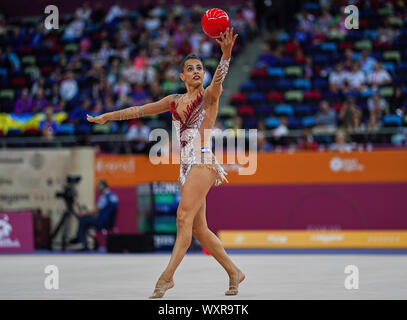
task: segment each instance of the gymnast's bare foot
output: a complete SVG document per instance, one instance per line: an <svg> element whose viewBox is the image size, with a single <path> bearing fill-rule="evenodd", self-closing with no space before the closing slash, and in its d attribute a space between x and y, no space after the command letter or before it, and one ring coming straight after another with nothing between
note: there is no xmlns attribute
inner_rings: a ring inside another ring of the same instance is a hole
<svg viewBox="0 0 407 320"><path fill-rule="evenodd" d="M229 274L229 290L225 292L225 295L236 295L238 294L238 290L239 284L245 279L245 275L239 268L237 271L231 274Z"/></svg>
<svg viewBox="0 0 407 320"><path fill-rule="evenodd" d="M173 279L168 277L162 274L157 282L153 295L148 298L151 299L162 298L167 290L168 290L174 287L174 284Z"/></svg>

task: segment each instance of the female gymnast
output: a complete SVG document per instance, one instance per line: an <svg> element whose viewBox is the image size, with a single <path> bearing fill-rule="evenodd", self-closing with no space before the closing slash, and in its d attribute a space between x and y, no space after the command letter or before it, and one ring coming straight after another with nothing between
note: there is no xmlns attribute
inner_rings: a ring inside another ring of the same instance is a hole
<svg viewBox="0 0 407 320"><path fill-rule="evenodd" d="M184 83L187 90L187 94L177 94L169 95L159 101L141 106L137 106L103 114L97 117L87 116L88 121L103 124L109 120L125 120L170 111L172 115L172 120L177 132L181 149L179 181L181 196L177 212L177 234L170 261L158 280L153 295L149 298L162 298L167 290L174 286L173 276L191 243L192 234L212 256L222 265L229 277L229 289L224 294L229 295L237 295L239 285L245 278L244 273L235 265L227 254L217 236L208 228L206 218L206 196L211 187L220 185L227 174L217 161L210 147L210 135L216 119L218 111L219 98L222 92L222 84L228 71L233 46L238 35L233 33L233 28L229 28L216 40L222 51L222 56L211 83L205 90L203 86L204 70L201 59L195 55L189 55L182 60L180 78Z"/></svg>

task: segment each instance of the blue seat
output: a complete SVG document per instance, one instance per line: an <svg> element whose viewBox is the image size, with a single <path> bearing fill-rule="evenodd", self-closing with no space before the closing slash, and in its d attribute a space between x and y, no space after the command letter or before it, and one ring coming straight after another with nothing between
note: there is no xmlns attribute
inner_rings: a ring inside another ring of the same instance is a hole
<svg viewBox="0 0 407 320"><path fill-rule="evenodd" d="M246 128L257 128L258 124L258 118L251 118L253 117L244 119L243 123L243 127Z"/></svg>
<svg viewBox="0 0 407 320"><path fill-rule="evenodd" d="M279 126L280 124L280 123L279 119L274 117L269 117L271 118L266 118L264 124L265 122L266 127L270 129L271 128L275 128Z"/></svg>
<svg viewBox="0 0 407 320"><path fill-rule="evenodd" d="M337 51L337 47L336 43L330 42L325 42L327 43L322 43L320 47L322 51L336 52Z"/></svg>
<svg viewBox="0 0 407 320"><path fill-rule="evenodd" d="M310 89L311 87L311 82L307 79L295 79L293 83L296 88Z"/></svg>
<svg viewBox="0 0 407 320"><path fill-rule="evenodd" d="M268 76L273 77L280 77L280 78L284 77L284 72L283 68L277 67L270 67L267 72Z"/></svg>
<svg viewBox="0 0 407 320"><path fill-rule="evenodd" d="M16 137L21 135L21 129L15 128L16 129L12 128L14 129L8 129L7 134L7 136L12 137Z"/></svg>
<svg viewBox="0 0 407 320"><path fill-rule="evenodd" d="M286 66L293 65L294 63L294 62L293 58L289 57L283 57L279 59L276 64L282 66Z"/></svg>
<svg viewBox="0 0 407 320"><path fill-rule="evenodd" d="M265 98L263 93L257 92L252 92L254 93L249 93L247 96L248 102L251 103L256 104L260 104L265 102Z"/></svg>
<svg viewBox="0 0 407 320"><path fill-rule="evenodd" d="M300 128L301 124L300 119L294 117L290 117L288 120L288 127L291 129L296 129Z"/></svg>
<svg viewBox="0 0 407 320"><path fill-rule="evenodd" d="M311 106L307 105L297 105L295 108L295 114L301 116L308 116L312 114L312 110Z"/></svg>
<svg viewBox="0 0 407 320"><path fill-rule="evenodd" d="M260 105L255 108L255 113L259 116L265 117L270 115L271 114L273 110L271 106L267 105Z"/></svg>
<svg viewBox="0 0 407 320"><path fill-rule="evenodd" d="M316 64L325 64L329 63L329 56L325 54L316 54L313 58L313 62Z"/></svg>
<svg viewBox="0 0 407 320"><path fill-rule="evenodd" d="M257 87L255 82L251 81L247 81L249 82L244 82L240 87L240 91L245 92L245 93L252 92L256 91Z"/></svg>
<svg viewBox="0 0 407 320"><path fill-rule="evenodd" d="M69 135L73 135L75 131L75 128L73 124L61 124L59 127L58 133L60 134Z"/></svg>
<svg viewBox="0 0 407 320"><path fill-rule="evenodd" d="M82 134L91 134L92 128L93 127L89 124L78 124L75 128L75 133Z"/></svg>
<svg viewBox="0 0 407 320"><path fill-rule="evenodd" d="M274 112L278 115L283 115L292 116L294 113L293 107L291 105L285 104L281 104L276 106Z"/></svg>
<svg viewBox="0 0 407 320"><path fill-rule="evenodd" d="M311 127L315 125L315 121L314 117L310 116L302 118L301 122L303 127Z"/></svg>
<svg viewBox="0 0 407 320"><path fill-rule="evenodd" d="M279 33L277 37L277 41L280 42L284 42L289 40L290 39L290 35L287 33Z"/></svg>
<svg viewBox="0 0 407 320"><path fill-rule="evenodd" d="M383 62L381 63L385 69L388 69L386 70L393 74L395 73L395 67L393 62Z"/></svg>
<svg viewBox="0 0 407 320"><path fill-rule="evenodd" d="M318 3L314 2L308 2L303 4L303 8L306 10L319 10L320 7Z"/></svg>
<svg viewBox="0 0 407 320"><path fill-rule="evenodd" d="M327 79L320 78L316 78L313 83L313 86L317 89L323 90L328 88L329 87L329 83Z"/></svg>
<svg viewBox="0 0 407 320"><path fill-rule="evenodd" d="M369 87L370 88L365 89L367 90L361 91L361 97L366 98L373 96L374 92L375 94L375 90L373 90L373 89Z"/></svg>
<svg viewBox="0 0 407 320"><path fill-rule="evenodd" d="M377 30L372 29L370 30L365 30L364 29L363 34L365 38L370 38L374 40L378 37L378 33Z"/></svg>
<svg viewBox="0 0 407 320"><path fill-rule="evenodd" d="M383 118L383 125L388 127L395 126L401 126L402 124L402 119L400 116L392 114L388 115L385 115Z"/></svg>
<svg viewBox="0 0 407 320"><path fill-rule="evenodd" d="M277 81L276 82L275 84L278 89L285 90L290 89L292 86L292 84L290 80L286 79L281 79Z"/></svg>

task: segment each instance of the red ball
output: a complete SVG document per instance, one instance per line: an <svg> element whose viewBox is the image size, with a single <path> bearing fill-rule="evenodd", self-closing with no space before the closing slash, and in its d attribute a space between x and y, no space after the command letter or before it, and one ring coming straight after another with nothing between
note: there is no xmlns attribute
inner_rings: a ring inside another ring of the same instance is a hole
<svg viewBox="0 0 407 320"><path fill-rule="evenodd" d="M223 31L224 33L229 26L229 18L227 14L224 10L217 8L213 8L206 11L201 20L201 24L202 28L206 35L212 38L218 38Z"/></svg>

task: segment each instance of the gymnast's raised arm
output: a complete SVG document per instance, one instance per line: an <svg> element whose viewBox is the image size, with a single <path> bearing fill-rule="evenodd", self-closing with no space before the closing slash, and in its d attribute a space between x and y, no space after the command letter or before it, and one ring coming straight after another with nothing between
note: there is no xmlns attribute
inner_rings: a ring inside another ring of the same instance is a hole
<svg viewBox="0 0 407 320"><path fill-rule="evenodd" d="M238 34L233 34L233 27L227 29L216 41L220 46L222 51L222 55L221 60L216 70L211 83L206 90L206 99L209 100L209 104L218 100L222 92L222 84L225 78L229 68L229 64L233 47Z"/></svg>
<svg viewBox="0 0 407 320"><path fill-rule="evenodd" d="M136 118L140 118L144 116L162 113L166 112L170 110L170 105L174 95L169 95L156 102L146 104L142 106L135 106L111 112L105 113L101 115L94 117L87 115L87 120L94 123L103 124L110 120L128 120Z"/></svg>

